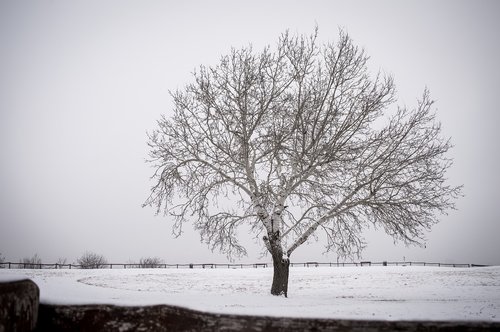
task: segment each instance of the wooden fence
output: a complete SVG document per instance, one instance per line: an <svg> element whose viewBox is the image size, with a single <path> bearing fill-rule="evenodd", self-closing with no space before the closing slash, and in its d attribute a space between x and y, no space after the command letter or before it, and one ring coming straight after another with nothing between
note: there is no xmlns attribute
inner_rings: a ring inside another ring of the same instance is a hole
<svg viewBox="0 0 500 332"><path fill-rule="evenodd" d="M345 262L323 263L317 262L295 263L289 264L293 267L299 267L297 266L307 267L318 267L322 266L335 267L343 267L354 266L358 267L367 266L426 266L449 267L468 267L486 267L487 265L472 264L464 263L451 263L429 262L404 262L399 261L391 262L385 261L379 262L363 261L361 262Z"/></svg>
<svg viewBox="0 0 500 332"><path fill-rule="evenodd" d="M483 267L488 265L469 264L422 262L408 262L402 261L390 262L386 261L378 262L365 261L361 262L334 262L326 263L316 262L290 263L290 267L344 267L385 266L426 266L449 267L458 267L462 268L477 267ZM91 267L91 268L110 269L152 268L204 268L226 268L230 269L241 268L265 268L272 267L272 263L264 263L242 264L227 263L223 264L216 263L166 264L145 264L143 265L135 263L109 263L107 264L102 264L97 267ZM89 268L78 264L39 264L25 263L1 262L0 268L13 269L82 269Z"/></svg>

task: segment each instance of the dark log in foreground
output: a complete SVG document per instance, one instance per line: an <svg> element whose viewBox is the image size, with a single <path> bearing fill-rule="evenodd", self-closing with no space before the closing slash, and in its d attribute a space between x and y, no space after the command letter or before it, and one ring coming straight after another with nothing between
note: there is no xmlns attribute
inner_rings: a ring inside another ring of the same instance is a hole
<svg viewBox="0 0 500 332"><path fill-rule="evenodd" d="M20 280L18 281L0 282L0 332L13 332L32 331L35 327L37 322L39 302L39 288L32 280Z"/></svg>
<svg viewBox="0 0 500 332"><path fill-rule="evenodd" d="M163 305L143 307L125 307L106 305L60 306L40 304L38 331L335 331L339 332L350 331L500 331L500 322L477 322L473 321L461 322L400 321L339 320L329 319L285 318L258 316L228 315L208 313L172 306Z"/></svg>

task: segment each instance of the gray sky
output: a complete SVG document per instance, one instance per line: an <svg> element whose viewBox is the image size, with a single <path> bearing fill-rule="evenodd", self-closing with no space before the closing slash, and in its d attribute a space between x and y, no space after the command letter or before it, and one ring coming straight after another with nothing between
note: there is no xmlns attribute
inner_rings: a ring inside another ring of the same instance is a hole
<svg viewBox="0 0 500 332"><path fill-rule="evenodd" d="M456 162L448 174L451 185L464 184L464 197L457 202L458 211L451 211L428 235L427 248L406 248L381 232L367 231L368 246L362 258L374 261L407 259L431 261L500 264L500 213L498 209L500 181L498 172L500 135L497 127L500 121L499 97L500 57L500 2L492 1L120 1L0 1L0 252L11 262L38 253L45 262L54 262L60 256L73 261L86 250L98 252L114 262L124 262L146 256L158 256L169 262L226 262L225 256L210 251L188 225L182 238L172 239L169 218L155 217L153 209L141 207L149 192L152 169L144 161L147 157L146 132L153 130L161 114L169 115L173 106L167 91L182 86L190 80L193 69L201 64L215 64L220 55L228 52L231 46L240 47L252 43L256 49L275 42L284 30L309 34L318 24L321 40L336 40L340 26L371 56L371 68L394 74L401 105L413 106L425 87L430 88L445 135L451 137L455 147L450 153ZM335 253L324 255L321 243L297 249L291 261L336 261ZM247 232L241 232L249 246L249 256L241 261L267 260Z"/></svg>

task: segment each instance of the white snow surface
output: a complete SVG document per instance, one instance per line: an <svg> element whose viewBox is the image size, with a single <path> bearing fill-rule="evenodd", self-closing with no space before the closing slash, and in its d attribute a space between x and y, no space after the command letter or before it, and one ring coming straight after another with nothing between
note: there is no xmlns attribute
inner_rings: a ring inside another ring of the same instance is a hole
<svg viewBox="0 0 500 332"><path fill-rule="evenodd" d="M93 304L140 305L171 304L208 312L276 316L328 318L399 320L471 320L500 321L500 267L454 268L450 267L380 266L374 267L294 267L290 269L289 298L269 295L273 268L218 269L142 269L60 270L14 270L0 269L0 280L32 279L40 288L41 302L53 304Z"/></svg>

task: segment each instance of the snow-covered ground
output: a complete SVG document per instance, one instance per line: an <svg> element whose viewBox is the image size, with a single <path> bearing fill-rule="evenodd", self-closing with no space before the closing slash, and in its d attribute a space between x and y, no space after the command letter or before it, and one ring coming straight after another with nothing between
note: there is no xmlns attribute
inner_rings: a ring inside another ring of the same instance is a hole
<svg viewBox="0 0 500 332"><path fill-rule="evenodd" d="M0 280L30 278L40 286L42 303L63 304L84 304L103 303L125 305L171 304L211 312L303 317L403 320L475 320L500 321L500 267L462 268L400 266L381 267L330 267L290 268L289 298L270 296L269 291L272 278L272 268L222 269L189 269L63 270L14 270L0 269Z"/></svg>

